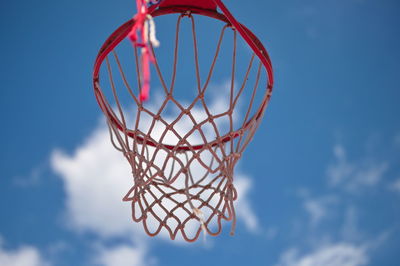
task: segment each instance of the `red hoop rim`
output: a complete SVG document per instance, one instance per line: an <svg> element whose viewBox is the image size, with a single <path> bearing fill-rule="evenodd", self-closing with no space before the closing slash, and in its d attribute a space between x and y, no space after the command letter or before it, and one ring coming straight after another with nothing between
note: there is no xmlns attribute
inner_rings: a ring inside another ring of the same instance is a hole
<svg viewBox="0 0 400 266"><path fill-rule="evenodd" d="M268 79L265 96L260 106L255 114L246 122L244 127L229 133L222 137L209 143L187 146L180 146L161 144L169 150L183 151L194 150L199 150L206 146L213 147L221 143L224 143L239 136L256 121L261 118L272 94L273 84L273 71L271 61L267 51L258 38L245 26L237 21L230 13L220 0L214 0L223 13L219 13L215 10L206 9L190 6L177 6L159 7L156 5L149 8L149 13L154 17L163 15L189 12L213 18L230 24L235 28L261 61L267 71ZM99 74L102 63L107 56L120 42L126 38L136 20L131 19L121 26L109 36L98 52L94 66L93 77L93 83L96 99L101 109L108 118L119 130L124 131L123 125L108 107L106 101L99 84ZM129 137L134 138L139 142L155 147L159 145L148 139L137 135L134 131L127 129L126 133Z"/></svg>

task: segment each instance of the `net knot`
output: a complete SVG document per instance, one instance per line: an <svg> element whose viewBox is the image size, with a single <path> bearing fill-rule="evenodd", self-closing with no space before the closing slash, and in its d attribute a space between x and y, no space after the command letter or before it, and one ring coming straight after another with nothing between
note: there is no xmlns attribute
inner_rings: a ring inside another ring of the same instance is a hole
<svg viewBox="0 0 400 266"><path fill-rule="evenodd" d="M188 173L188 169L186 168L182 168L181 171L183 174L187 174Z"/></svg>
<svg viewBox="0 0 400 266"><path fill-rule="evenodd" d="M239 153L234 153L232 154L233 158L238 159L242 158L241 157L241 154Z"/></svg>
<svg viewBox="0 0 400 266"><path fill-rule="evenodd" d="M200 197L199 195L193 195L192 198L193 200L197 200L201 198Z"/></svg>
<svg viewBox="0 0 400 266"><path fill-rule="evenodd" d="M189 19L192 15L192 12L189 10L182 12L181 16L184 17L189 17Z"/></svg>

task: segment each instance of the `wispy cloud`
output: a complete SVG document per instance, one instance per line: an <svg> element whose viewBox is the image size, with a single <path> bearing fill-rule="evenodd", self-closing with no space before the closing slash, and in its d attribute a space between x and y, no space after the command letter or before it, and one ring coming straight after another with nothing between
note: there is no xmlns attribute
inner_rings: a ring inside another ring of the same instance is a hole
<svg viewBox="0 0 400 266"><path fill-rule="evenodd" d="M311 198L305 199L303 205L305 209L309 215L311 220L311 225L316 226L324 219L328 217L329 216L332 209L332 205L333 205L339 201L336 197L327 195L319 198Z"/></svg>
<svg viewBox="0 0 400 266"><path fill-rule="evenodd" d="M348 206L346 210L345 209L344 219L344 223L341 230L342 239L346 240L347 241L358 241L362 239L362 235L359 229L358 220L358 211L356 207L352 206Z"/></svg>
<svg viewBox="0 0 400 266"><path fill-rule="evenodd" d="M349 161L346 154L344 147L340 145L336 145L334 148L334 153L335 161L328 168L327 172L329 184L334 187L343 187L349 191L357 191L364 187L372 187L378 184L383 178L389 167L389 162L382 162L369 158L364 158L354 161Z"/></svg>
<svg viewBox="0 0 400 266"><path fill-rule="evenodd" d="M42 256L37 248L30 246L23 246L17 249L13 250L6 250L3 246L3 241L0 236L0 265L9 266L48 266L51 264L45 260Z"/></svg>
<svg viewBox="0 0 400 266"><path fill-rule="evenodd" d="M39 184L41 179L44 175L44 174L48 169L48 163L47 161L43 163L42 163L33 169L28 175L22 176L16 176L13 178L13 182L16 186L25 187L34 186Z"/></svg>
<svg viewBox="0 0 400 266"><path fill-rule="evenodd" d="M398 179L392 183L389 187L390 189L399 193L400 193L400 179Z"/></svg>
<svg viewBox="0 0 400 266"><path fill-rule="evenodd" d="M369 260L366 247L359 246L348 243L342 242L344 243L337 243L324 246L316 249L308 253L301 253L299 249L293 248L289 249L283 253L278 264L276 266L341 266L359 266L366 265Z"/></svg>
<svg viewBox="0 0 400 266"><path fill-rule="evenodd" d="M359 212L362 207L353 200L354 196L353 192L360 192L368 188L372 188L380 185L389 168L388 162L365 156L354 160L350 160L344 147L340 145L335 145L333 150L334 160L328 167L326 172L328 177L327 182L329 189L318 196L312 196L308 189L300 189L299 193L304 212L308 214L307 220L299 223L312 225L306 232L296 231L301 241L296 245L283 251L277 266L360 266L368 264L372 251L381 245L386 239L390 232L385 232L373 240L366 236L359 222ZM390 188L395 189L398 183L394 183ZM317 227L323 224L327 227ZM365 194L358 194L361 198ZM399 181L399 192L400 190L400 179Z"/></svg>

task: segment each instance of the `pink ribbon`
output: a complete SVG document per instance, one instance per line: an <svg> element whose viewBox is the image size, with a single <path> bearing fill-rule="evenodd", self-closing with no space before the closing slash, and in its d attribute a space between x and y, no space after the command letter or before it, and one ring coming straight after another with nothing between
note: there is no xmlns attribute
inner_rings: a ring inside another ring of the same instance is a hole
<svg viewBox="0 0 400 266"><path fill-rule="evenodd" d="M150 86L150 63L156 62L152 53L146 36L147 32L143 29L148 15L148 8L145 0L136 0L138 13L134 17L135 21L134 25L128 36L132 43L134 47L141 47L142 50L141 67L142 78L141 83L141 89L139 99L142 102L148 100L149 96Z"/></svg>

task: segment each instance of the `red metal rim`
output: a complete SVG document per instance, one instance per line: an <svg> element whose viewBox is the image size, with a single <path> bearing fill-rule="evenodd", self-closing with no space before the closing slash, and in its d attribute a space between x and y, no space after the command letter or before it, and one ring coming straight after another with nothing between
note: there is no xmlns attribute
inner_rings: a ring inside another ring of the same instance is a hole
<svg viewBox="0 0 400 266"><path fill-rule="evenodd" d="M212 147L228 141L239 136L256 121L261 118L271 96L273 85L273 72L270 58L265 48L259 40L248 28L236 21L223 5L222 9L226 15L219 13L215 10L205 9L189 6L171 6L158 8L154 6L149 9L151 15L155 17L163 15L188 12L213 18L230 24L237 29L240 34L259 58L267 71L268 81L265 96L255 115L248 120L243 128L234 131L210 143L188 146L181 146L177 147L173 145L161 144L169 150L183 151L192 150L198 150L208 146ZM115 116L106 103L106 100L101 90L99 82L99 76L100 68L104 60L107 56L120 42L126 38L136 20L132 19L122 25L114 33L113 32L102 46L96 58L93 75L93 83L96 99L101 109L108 118L119 130L124 131L121 121ZM155 147L160 144L155 143L136 134L131 130L127 130L126 133L129 137L134 138L140 143L144 143L151 146Z"/></svg>

